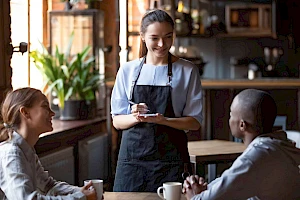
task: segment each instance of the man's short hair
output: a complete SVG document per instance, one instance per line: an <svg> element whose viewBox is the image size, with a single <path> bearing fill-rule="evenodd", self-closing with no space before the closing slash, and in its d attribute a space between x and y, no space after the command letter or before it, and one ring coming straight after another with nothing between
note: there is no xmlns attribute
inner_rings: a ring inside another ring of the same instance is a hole
<svg viewBox="0 0 300 200"><path fill-rule="evenodd" d="M277 116L277 108L276 104L274 100L270 94L264 91L255 89L247 89L242 91L238 94L239 104L244 112L246 113L250 113L252 112L254 118L254 122L257 130L260 133L267 133L272 132L272 130L276 116Z"/></svg>

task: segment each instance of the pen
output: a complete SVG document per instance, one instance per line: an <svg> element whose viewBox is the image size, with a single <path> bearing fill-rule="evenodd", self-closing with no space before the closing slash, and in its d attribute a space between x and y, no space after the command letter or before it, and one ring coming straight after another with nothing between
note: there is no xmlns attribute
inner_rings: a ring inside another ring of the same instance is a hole
<svg viewBox="0 0 300 200"><path fill-rule="evenodd" d="M133 105L136 104L138 104L132 101L128 100L129 103Z"/></svg>
<svg viewBox="0 0 300 200"><path fill-rule="evenodd" d="M132 101L128 100L128 104L129 103L132 105L138 104ZM147 109L142 110L145 111L149 112L151 110Z"/></svg>

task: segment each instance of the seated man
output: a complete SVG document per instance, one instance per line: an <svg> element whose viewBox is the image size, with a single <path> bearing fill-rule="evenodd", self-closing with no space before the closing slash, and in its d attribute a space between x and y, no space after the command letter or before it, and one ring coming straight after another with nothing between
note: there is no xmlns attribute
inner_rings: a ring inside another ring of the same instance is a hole
<svg viewBox="0 0 300 200"><path fill-rule="evenodd" d="M231 200L242 200L251 198L265 200L296 200L300 199L300 149L296 148L294 143L287 139L287 134L283 131L277 131L272 133L272 128L277 112L276 105L272 97L267 93L263 91L254 89L246 89L239 93L232 102L229 123L232 135L243 140L247 147L241 156L238 157L231 167L222 174L222 176L216 179L209 184L205 183L203 178L196 176L191 176L187 177L184 183L183 191L186 195L187 199L198 200L222 200L226 199Z"/></svg>

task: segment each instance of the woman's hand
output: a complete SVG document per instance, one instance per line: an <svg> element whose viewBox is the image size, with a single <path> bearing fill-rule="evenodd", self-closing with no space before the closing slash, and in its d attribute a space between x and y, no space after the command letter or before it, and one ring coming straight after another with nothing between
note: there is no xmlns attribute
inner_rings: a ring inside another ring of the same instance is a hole
<svg viewBox="0 0 300 200"><path fill-rule="evenodd" d="M81 188L81 192L85 195L87 200L97 200L97 195L95 190L93 186L92 187L92 182L90 181L89 183Z"/></svg>
<svg viewBox="0 0 300 200"><path fill-rule="evenodd" d="M167 119L161 114L157 113L156 112L156 116L140 116L139 113L136 117L140 122L155 123L159 124L160 123L165 120Z"/></svg>
<svg viewBox="0 0 300 200"><path fill-rule="evenodd" d="M142 116L139 114L146 114L150 111L145 103L141 103L137 104L133 104L131 107L131 114L136 118L137 122L143 122L150 123L163 124L161 123L167 119L161 114L157 112L155 116Z"/></svg>
<svg viewBox="0 0 300 200"><path fill-rule="evenodd" d="M148 111L148 106L144 103L138 103L140 104L136 104L132 105L131 109L131 113L133 114L137 114L141 113L139 114L144 114L148 112L149 110Z"/></svg>

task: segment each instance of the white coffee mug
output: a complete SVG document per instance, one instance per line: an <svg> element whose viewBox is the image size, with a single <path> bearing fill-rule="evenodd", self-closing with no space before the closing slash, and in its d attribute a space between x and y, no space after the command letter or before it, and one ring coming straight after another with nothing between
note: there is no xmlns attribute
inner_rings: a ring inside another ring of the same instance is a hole
<svg viewBox="0 0 300 200"><path fill-rule="evenodd" d="M88 181L92 181L92 184L95 189L95 190L97 194L97 200L102 200L103 192L103 180L95 179L91 180L86 180L84 181L84 185L86 185L90 182Z"/></svg>
<svg viewBox="0 0 300 200"><path fill-rule="evenodd" d="M182 183L178 182L167 182L162 184L164 185L162 186L157 189L157 192L158 196L162 199L169 200L179 200L181 199L182 187ZM162 196L161 191L163 188L163 194Z"/></svg>

